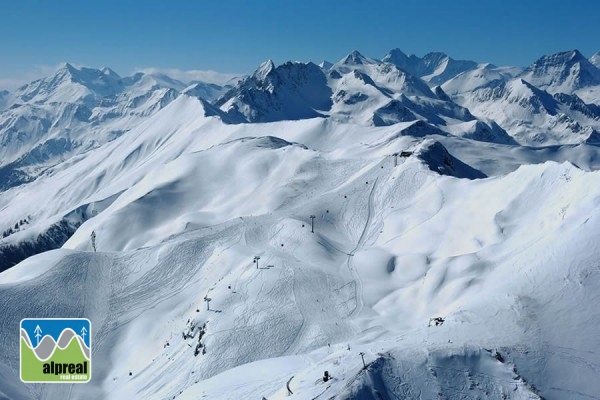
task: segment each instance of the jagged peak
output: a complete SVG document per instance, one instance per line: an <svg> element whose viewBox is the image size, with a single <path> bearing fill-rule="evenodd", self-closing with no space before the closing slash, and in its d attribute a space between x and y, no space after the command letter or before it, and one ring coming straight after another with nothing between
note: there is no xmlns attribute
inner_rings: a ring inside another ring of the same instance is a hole
<svg viewBox="0 0 600 400"><path fill-rule="evenodd" d="M78 68L67 62L62 62L64 63L60 63L54 73L50 77L50 78L71 77L69 78L74 77L80 72Z"/></svg>
<svg viewBox="0 0 600 400"><path fill-rule="evenodd" d="M352 65L359 65L367 63L369 63L369 60L356 50L354 50L350 53L340 61L341 64Z"/></svg>
<svg viewBox="0 0 600 400"><path fill-rule="evenodd" d="M108 67L103 67L99 69L90 67L80 66L77 67L68 62L60 63L54 74L50 77L51 79L55 78L68 77L75 81L80 81L83 83L92 79L96 79L100 78L103 79L110 78L108 79L116 80L121 78L118 74Z"/></svg>
<svg viewBox="0 0 600 400"><path fill-rule="evenodd" d="M570 60L585 59L585 58L581 52L579 50L575 49L570 52Z"/></svg>
<svg viewBox="0 0 600 400"><path fill-rule="evenodd" d="M120 77L115 71L110 68L105 66L100 69L100 72L106 76L116 77Z"/></svg>
<svg viewBox="0 0 600 400"><path fill-rule="evenodd" d="M407 59L410 57L400 49L398 48L394 48L389 51L386 55L383 60L385 61L389 59L393 59L397 58L402 59Z"/></svg>
<svg viewBox="0 0 600 400"><path fill-rule="evenodd" d="M63 62L58 65L57 71L67 71L71 72L79 70L78 69L70 63L68 62Z"/></svg>
<svg viewBox="0 0 600 400"><path fill-rule="evenodd" d="M319 67L325 70L330 70L333 65L334 64L328 61L324 60L322 62L318 64Z"/></svg>
<svg viewBox="0 0 600 400"><path fill-rule="evenodd" d="M600 70L595 66L577 50L575 49L541 57L523 71L520 75L539 88L553 92L562 91L560 92L571 93L575 90L581 88L600 84Z"/></svg>
<svg viewBox="0 0 600 400"><path fill-rule="evenodd" d="M270 59L261 64L258 69L254 72L253 76L258 79L261 80L265 79L275 68L274 62Z"/></svg>
<svg viewBox="0 0 600 400"><path fill-rule="evenodd" d="M576 49L572 50L555 53L550 55L545 55L536 60L528 69L535 69L540 67L549 66L568 64L577 62L586 61L588 60Z"/></svg>
<svg viewBox="0 0 600 400"><path fill-rule="evenodd" d="M446 54L442 52L430 52L428 53L422 57L422 59L425 63L432 62L437 62L441 61L445 59L453 59Z"/></svg>

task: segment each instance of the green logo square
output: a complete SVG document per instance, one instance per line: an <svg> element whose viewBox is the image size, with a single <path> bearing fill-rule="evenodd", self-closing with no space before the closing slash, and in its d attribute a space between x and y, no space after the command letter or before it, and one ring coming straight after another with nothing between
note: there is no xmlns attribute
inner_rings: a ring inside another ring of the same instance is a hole
<svg viewBox="0 0 600 400"><path fill-rule="evenodd" d="M26 383L86 383L91 379L91 322L84 318L44 318L38 319L28 318L22 320L20 324L20 376L22 381Z"/></svg>

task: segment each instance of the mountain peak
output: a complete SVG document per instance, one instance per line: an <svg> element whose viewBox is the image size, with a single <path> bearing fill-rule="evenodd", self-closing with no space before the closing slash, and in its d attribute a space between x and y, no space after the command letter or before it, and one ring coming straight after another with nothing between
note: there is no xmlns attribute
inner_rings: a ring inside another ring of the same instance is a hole
<svg viewBox="0 0 600 400"><path fill-rule="evenodd" d="M600 70L582 55L577 49L542 56L526 69L521 75L526 80L532 84L542 89L552 92L557 92L572 93L576 90L584 87L600 85Z"/></svg>
<svg viewBox="0 0 600 400"><path fill-rule="evenodd" d="M262 80L266 78L275 68L274 62L270 59L261 64L257 70L255 71L254 75L257 79Z"/></svg>
<svg viewBox="0 0 600 400"><path fill-rule="evenodd" d="M68 62L63 62L61 63L60 63L57 69L59 71L63 70L70 71L75 71L78 69Z"/></svg>
<svg viewBox="0 0 600 400"><path fill-rule="evenodd" d="M583 61L587 61L583 55L576 49L573 50L565 51L549 55L544 55L534 62L530 68L561 65L569 64Z"/></svg>
<svg viewBox="0 0 600 400"><path fill-rule="evenodd" d="M426 54L426 55L422 57L423 62L428 63L440 62L441 61L446 59L450 59L450 57L446 54L442 52L431 52Z"/></svg>
<svg viewBox="0 0 600 400"><path fill-rule="evenodd" d="M583 59L585 58L581 52L579 50L575 49L570 52L571 54L571 60Z"/></svg>
<svg viewBox="0 0 600 400"><path fill-rule="evenodd" d="M102 67L100 70L100 72L106 76L108 76L116 78L120 78L120 77L115 71L108 67Z"/></svg>
<svg viewBox="0 0 600 400"><path fill-rule="evenodd" d="M312 118L322 116L321 111L328 111L331 107L331 88L327 86L327 79L323 70L312 62L287 62L276 67L270 59L261 65L251 76L242 80L234 87L217 100L214 104L233 119L241 121L254 122L271 122L285 119L292 120Z"/></svg>
<svg viewBox="0 0 600 400"><path fill-rule="evenodd" d="M323 60L322 62L317 65L322 68L322 69L329 70L333 65L334 64L326 60Z"/></svg>
<svg viewBox="0 0 600 400"><path fill-rule="evenodd" d="M364 64L368 62L367 58L362 55L361 53L356 50L354 50L339 62L342 64L351 65L360 65Z"/></svg>
<svg viewBox="0 0 600 400"><path fill-rule="evenodd" d="M386 57L390 56L394 56L408 58L408 55L398 48L393 48L395 49L390 50L386 56Z"/></svg>
<svg viewBox="0 0 600 400"><path fill-rule="evenodd" d="M60 64L54 73L47 77L39 79L21 87L15 94L23 101L28 101L43 102L47 101L63 103L70 103L78 101L84 101L113 95L119 92L123 89L121 78L115 72L108 68L98 69L86 67L77 67L67 62Z"/></svg>
<svg viewBox="0 0 600 400"><path fill-rule="evenodd" d="M407 72L412 75L422 78L431 85L440 85L463 72L475 69L477 66L477 62L466 60L454 60L446 54L442 52L431 52L420 58L414 54L408 56L399 49L393 49L384 57L383 61L390 63Z"/></svg>
<svg viewBox="0 0 600 400"><path fill-rule="evenodd" d="M71 64L67 62L62 62L58 67L53 75L55 77L61 77L68 76L72 77L76 75L79 71L76 67Z"/></svg>
<svg viewBox="0 0 600 400"><path fill-rule="evenodd" d="M389 51L384 57L382 61L385 62L390 63L402 69L406 70L410 73L412 61L410 57L401 50L398 47Z"/></svg>

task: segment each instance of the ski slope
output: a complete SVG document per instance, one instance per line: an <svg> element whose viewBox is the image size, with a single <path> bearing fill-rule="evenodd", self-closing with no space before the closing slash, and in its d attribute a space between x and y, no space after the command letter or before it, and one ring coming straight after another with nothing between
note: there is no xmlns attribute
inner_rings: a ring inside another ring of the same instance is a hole
<svg viewBox="0 0 600 400"><path fill-rule="evenodd" d="M36 181L31 189L53 196L52 188L70 187L63 202L77 208L110 199L97 215L84 223L62 249L35 256L0 275L0 293L6 314L0 323L3 373L10 378L18 375L17 329L12 329L22 317L90 317L94 332L92 383L85 385L18 385L12 390L11 397L76 398L278 398L287 397L286 382L290 379L291 398L376 398L376 392L389 397L435 397L438 393L447 398L590 398L600 391L594 378L598 370L596 325L600 270L595 264L599 173L553 162L521 166L512 172L483 179L456 178L464 173L435 140L402 136L391 139L401 126L372 128L331 123L321 119L248 125L224 125L217 117L197 117L204 107L197 99L181 97L139 128L139 135L127 135L54 170L46 180ZM36 196L29 194L17 206L34 208ZM397 167L391 154L404 149L414 152L410 157L399 157ZM194 357L200 327L205 324L201 352ZM445 317L444 325L428 327L429 318ZM96 231L98 252L91 251L90 232ZM318 380L326 369L335 378L326 384ZM315 233L310 232L310 214L315 215ZM361 372L361 350L369 367ZM259 269L251 260L260 255ZM369 143L359 141L369 134Z"/></svg>

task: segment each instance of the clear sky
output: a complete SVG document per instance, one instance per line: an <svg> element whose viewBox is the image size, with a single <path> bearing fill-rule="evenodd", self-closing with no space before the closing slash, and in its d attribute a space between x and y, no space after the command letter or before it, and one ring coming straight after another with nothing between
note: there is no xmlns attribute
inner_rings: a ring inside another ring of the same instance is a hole
<svg viewBox="0 0 600 400"><path fill-rule="evenodd" d="M324 59L336 61L355 48L368 57L382 58L389 49L396 48L421 56L430 51L442 51L454 57L504 65L528 65L541 55L576 48L588 57L600 50L600 1L596 0L452 0L389 0L382 1L334 0L224 0L213 1L149 0L108 0L104 1L70 0L21 0L1 2L0 7L0 88L46 73L63 61L95 67L109 66L124 76L140 68L212 70L240 73L251 72L263 61L270 58L279 63L289 60L320 61Z"/></svg>

